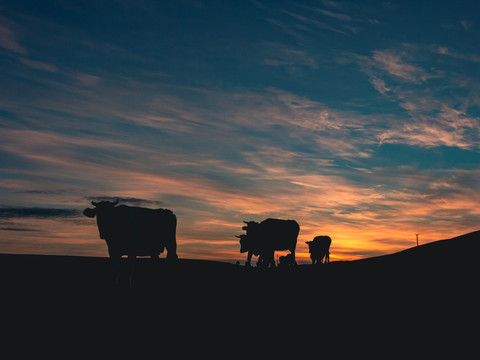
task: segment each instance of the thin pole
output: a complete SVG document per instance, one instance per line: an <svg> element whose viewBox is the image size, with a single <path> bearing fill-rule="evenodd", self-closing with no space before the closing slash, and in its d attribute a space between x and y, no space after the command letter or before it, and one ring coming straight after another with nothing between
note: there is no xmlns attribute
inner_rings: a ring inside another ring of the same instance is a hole
<svg viewBox="0 0 480 360"><path fill-rule="evenodd" d="M417 246L419 246L418 239L419 234L416 234L416 240Z"/></svg>

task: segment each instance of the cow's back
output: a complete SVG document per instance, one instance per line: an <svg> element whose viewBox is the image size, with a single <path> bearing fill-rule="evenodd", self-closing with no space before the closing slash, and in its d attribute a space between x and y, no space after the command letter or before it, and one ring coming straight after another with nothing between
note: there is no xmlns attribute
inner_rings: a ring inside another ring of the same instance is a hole
<svg viewBox="0 0 480 360"><path fill-rule="evenodd" d="M294 250L296 247L297 239L300 229L298 223L294 220L285 220L268 218L260 223L262 235L266 247L272 250Z"/></svg>
<svg viewBox="0 0 480 360"><path fill-rule="evenodd" d="M151 209L139 207L133 207L122 205L115 208L112 216L111 225L113 229L111 238L108 242L115 252L126 255L134 248L137 255L149 255L162 253L168 241L175 241L176 225L176 217L170 210L164 209Z"/></svg>
<svg viewBox="0 0 480 360"><path fill-rule="evenodd" d="M332 241L330 237L328 236L318 236L313 239L313 241L309 247L309 251L312 253L324 253L328 252Z"/></svg>

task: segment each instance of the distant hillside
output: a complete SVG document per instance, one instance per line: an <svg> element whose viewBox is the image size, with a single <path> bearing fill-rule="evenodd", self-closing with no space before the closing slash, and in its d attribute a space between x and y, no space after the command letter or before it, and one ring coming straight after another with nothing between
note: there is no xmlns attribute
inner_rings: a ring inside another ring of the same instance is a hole
<svg viewBox="0 0 480 360"><path fill-rule="evenodd" d="M176 294L174 300L182 301L193 296L220 299L227 294L236 301L248 301L252 293L261 296L289 296L310 301L317 288L330 297L349 298L355 294L368 294L372 298L388 289L407 295L412 290L430 293L433 288L437 295L454 287L463 293L475 284L479 268L480 230L450 239L432 242L392 254L353 261L339 261L324 265L302 265L289 269L257 269L216 261L180 259L173 264L163 259L155 266L149 258L138 259L136 266L136 290L160 294ZM112 270L108 258L36 255L0 255L0 271L3 275L2 284L6 294L17 297L24 293L26 299L33 294L62 294L71 293L87 295L104 293L112 290ZM124 282L127 277L126 258L122 266Z"/></svg>
<svg viewBox="0 0 480 360"><path fill-rule="evenodd" d="M480 246L480 230L474 232L448 239L436 241L410 248L396 253L354 261L360 263L377 263L385 265L393 265L408 264L420 266L469 266L477 262Z"/></svg>

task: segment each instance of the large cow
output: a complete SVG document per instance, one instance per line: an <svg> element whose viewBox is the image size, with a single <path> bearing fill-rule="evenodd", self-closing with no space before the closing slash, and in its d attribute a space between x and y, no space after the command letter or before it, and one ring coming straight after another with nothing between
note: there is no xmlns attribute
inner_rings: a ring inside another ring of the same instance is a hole
<svg viewBox="0 0 480 360"><path fill-rule="evenodd" d="M332 241L329 236L317 236L311 241L306 241L306 243L309 247L310 256L313 264L318 263L316 264L322 263L323 258L325 263L329 263L329 249Z"/></svg>
<svg viewBox="0 0 480 360"><path fill-rule="evenodd" d="M241 248L240 253L248 252L246 266L250 266L252 255L259 256L258 265L264 267L275 266L274 255L275 250L289 250L293 258L293 263L295 263L295 251L297 242L297 238L300 230L298 223L294 220L287 220L273 219L269 218L260 223L252 221L247 222L243 221L246 225L241 229L246 230L246 235L239 235Z"/></svg>
<svg viewBox="0 0 480 360"><path fill-rule="evenodd" d="M152 209L122 205L117 206L119 200L115 202L103 201L97 202L91 201L95 208L88 208L83 211L84 215L91 218L96 216L100 237L106 241L110 258L114 269L114 281L118 286L119 278L119 261L122 255L128 255L130 268L129 283L131 288L136 256L151 256L155 261L163 251L167 248L167 259L176 259L176 228L177 220L175 215L168 209Z"/></svg>

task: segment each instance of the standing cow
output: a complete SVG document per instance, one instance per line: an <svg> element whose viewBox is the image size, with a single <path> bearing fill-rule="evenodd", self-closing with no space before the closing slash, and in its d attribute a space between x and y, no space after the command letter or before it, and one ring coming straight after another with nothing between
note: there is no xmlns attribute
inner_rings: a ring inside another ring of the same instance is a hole
<svg viewBox="0 0 480 360"><path fill-rule="evenodd" d="M241 229L246 230L246 235L239 235L241 248L240 253L248 252L246 266L250 266L252 255L259 256L258 265L266 267L275 267L274 254L275 250L289 250L292 256L292 263L296 265L295 258L295 251L300 228L297 222L293 220L287 220L273 219L269 218L259 223L253 221L243 222L247 225Z"/></svg>
<svg viewBox="0 0 480 360"><path fill-rule="evenodd" d="M95 208L88 208L83 211L84 215L91 218L96 216L100 237L106 241L110 258L114 269L114 283L118 286L119 278L119 262L122 255L128 255L130 271L129 282L131 288L136 256L151 256L155 261L163 251L167 248L167 259L177 259L176 250L176 230L177 220L175 215L168 209L150 209L123 205L117 206L118 200L114 202L105 201L97 202L91 201Z"/></svg>
<svg viewBox="0 0 480 360"><path fill-rule="evenodd" d="M310 256L313 264L317 263L318 264L322 263L323 258L325 263L329 263L329 249L332 241L329 236L317 236L311 241L306 241L307 246L308 244Z"/></svg>

